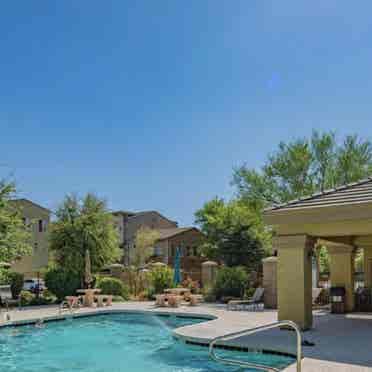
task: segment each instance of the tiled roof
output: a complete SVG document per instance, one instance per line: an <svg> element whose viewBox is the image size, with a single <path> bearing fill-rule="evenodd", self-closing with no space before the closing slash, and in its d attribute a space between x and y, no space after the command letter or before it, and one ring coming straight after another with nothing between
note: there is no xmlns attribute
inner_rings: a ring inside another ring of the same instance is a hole
<svg viewBox="0 0 372 372"><path fill-rule="evenodd" d="M178 228L160 229L158 230L160 234L159 240L165 240L180 234L185 232L193 230L197 230L196 228L192 227L186 227L184 228Z"/></svg>
<svg viewBox="0 0 372 372"><path fill-rule="evenodd" d="M266 212L270 212L300 209L326 207L372 202L372 177L369 178L332 189L327 190L305 197L290 201L290 202L278 205L266 210Z"/></svg>
<svg viewBox="0 0 372 372"><path fill-rule="evenodd" d="M148 214L156 214L164 219L165 219L172 223L173 224L177 225L177 222L170 219L166 217L157 211L153 210L149 211L144 211L136 212L129 216L130 218L134 218L142 216Z"/></svg>
<svg viewBox="0 0 372 372"><path fill-rule="evenodd" d="M115 211L111 213L114 215L126 215L131 216L136 214L133 212L122 210L118 210L120 211Z"/></svg>
<svg viewBox="0 0 372 372"><path fill-rule="evenodd" d="M14 199L10 200L10 203L12 203L16 205L19 204L17 205L24 203L30 204L45 211L49 213L52 213L52 211L30 200L25 198L22 198L18 199Z"/></svg>

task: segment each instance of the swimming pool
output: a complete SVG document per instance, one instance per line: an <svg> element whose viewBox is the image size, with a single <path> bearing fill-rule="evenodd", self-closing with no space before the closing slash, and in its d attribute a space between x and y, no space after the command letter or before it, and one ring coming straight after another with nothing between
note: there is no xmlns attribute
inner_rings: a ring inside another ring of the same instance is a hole
<svg viewBox="0 0 372 372"><path fill-rule="evenodd" d="M205 372L209 371L218 372L225 372L242 371L242 369L218 364L209 359L208 348L200 346L188 345L176 340L172 336L172 329L183 326L202 322L202 319L157 316L140 314L118 313L106 315L98 315L55 322L45 323L43 328L37 328L33 325L4 328L0 329L0 371L35 372L133 372ZM218 352L225 356L234 357L279 367L284 367L293 362L292 358L286 356L256 353L248 353L222 350Z"/></svg>

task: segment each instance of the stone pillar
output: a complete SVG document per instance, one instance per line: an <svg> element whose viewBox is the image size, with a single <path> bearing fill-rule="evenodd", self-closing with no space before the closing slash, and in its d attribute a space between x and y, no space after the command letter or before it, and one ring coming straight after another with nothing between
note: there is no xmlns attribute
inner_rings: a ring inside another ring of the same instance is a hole
<svg viewBox="0 0 372 372"><path fill-rule="evenodd" d="M372 288L372 245L363 245L364 257L364 286L368 288Z"/></svg>
<svg viewBox="0 0 372 372"><path fill-rule="evenodd" d="M202 286L205 288L212 288L215 282L218 268L218 264L216 262L212 261L207 261L201 264L201 276Z"/></svg>
<svg viewBox="0 0 372 372"><path fill-rule="evenodd" d="M290 320L295 322L304 330L312 328L312 252L314 245L314 240L306 235L293 235L291 236L280 236L276 238L275 245L279 253L277 273L278 283L278 316L279 320Z"/></svg>
<svg viewBox="0 0 372 372"><path fill-rule="evenodd" d="M278 257L269 257L262 260L263 266L263 288L265 289L264 296L264 300L265 308L273 309L277 309L277 267Z"/></svg>
<svg viewBox="0 0 372 372"><path fill-rule="evenodd" d="M327 248L330 255L330 278L332 287L339 286L345 287L346 293L346 297L345 310L349 312L354 310L354 254L355 248L350 245L339 243L331 243L327 243Z"/></svg>

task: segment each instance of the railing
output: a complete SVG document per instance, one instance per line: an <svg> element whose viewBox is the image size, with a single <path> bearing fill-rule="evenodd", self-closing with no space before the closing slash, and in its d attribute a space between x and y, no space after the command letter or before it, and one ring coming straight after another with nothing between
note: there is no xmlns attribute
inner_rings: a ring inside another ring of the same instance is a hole
<svg viewBox="0 0 372 372"><path fill-rule="evenodd" d="M72 314L73 313L73 309L71 305L66 301L62 301L60 305L59 306L59 315L61 315L64 310L67 311L68 311ZM65 305L67 305L67 308L65 308Z"/></svg>
<svg viewBox="0 0 372 372"><path fill-rule="evenodd" d="M254 368L263 371L272 372L276 372L281 371L277 368L253 363L249 362L230 359L222 358L215 354L214 347L217 342L230 340L239 336L251 335L258 332L275 328L284 327L288 327L292 328L296 331L297 337L297 372L301 372L302 344L302 339L301 332L299 328L294 322L290 321L281 321L275 323L246 330L240 331L217 337L210 342L209 349L209 353L211 358L215 361L224 364L237 366L247 368Z"/></svg>

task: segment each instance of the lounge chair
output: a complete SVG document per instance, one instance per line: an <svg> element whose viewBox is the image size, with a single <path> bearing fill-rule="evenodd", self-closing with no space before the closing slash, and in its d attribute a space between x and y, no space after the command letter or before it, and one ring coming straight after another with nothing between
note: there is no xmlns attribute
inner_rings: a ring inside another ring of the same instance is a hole
<svg viewBox="0 0 372 372"><path fill-rule="evenodd" d="M227 309L230 310L249 310L251 309L255 311L259 309L261 305L263 309L263 302L264 288L260 287L258 287L255 291L253 296L250 299L246 300L232 300L228 302Z"/></svg>
<svg viewBox="0 0 372 372"><path fill-rule="evenodd" d="M321 294L323 290L322 288L312 288L312 304L313 306L318 304L318 301Z"/></svg>

